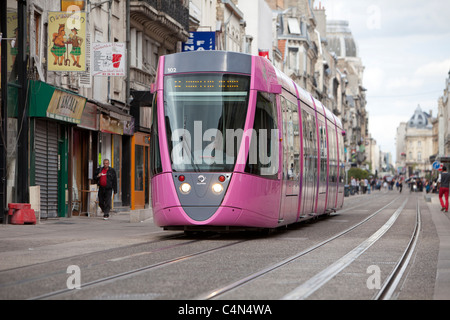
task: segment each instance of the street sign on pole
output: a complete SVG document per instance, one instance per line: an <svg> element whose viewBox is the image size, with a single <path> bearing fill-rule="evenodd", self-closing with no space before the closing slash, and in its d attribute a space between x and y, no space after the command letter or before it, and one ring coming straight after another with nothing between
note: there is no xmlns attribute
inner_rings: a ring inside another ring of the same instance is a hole
<svg viewBox="0 0 450 320"><path fill-rule="evenodd" d="M439 169L441 164L440 163L439 161L435 161L432 166L434 170L438 170Z"/></svg>

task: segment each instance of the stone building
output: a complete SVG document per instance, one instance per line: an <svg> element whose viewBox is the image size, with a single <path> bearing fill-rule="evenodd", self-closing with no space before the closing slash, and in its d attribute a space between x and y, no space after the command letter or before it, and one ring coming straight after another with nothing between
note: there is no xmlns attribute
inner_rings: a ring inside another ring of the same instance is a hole
<svg viewBox="0 0 450 320"><path fill-rule="evenodd" d="M443 94L438 101L438 123L439 127L438 132L438 145L437 154L442 157L442 156L446 156L446 158L450 158L450 101L450 71L448 77L445 81L445 86Z"/></svg>
<svg viewBox="0 0 450 320"><path fill-rule="evenodd" d="M351 161L354 165L360 165L366 160L365 147L369 142L365 139L369 137L368 122L368 115L366 111L366 96L362 81L363 79L364 67L361 59L358 55L356 43L352 35L347 21L327 21L327 28L328 50L335 53L337 57L337 69L342 73L341 80L346 81L345 90L345 107L343 108L341 117L345 130L347 134L344 140L349 149Z"/></svg>
<svg viewBox="0 0 450 320"><path fill-rule="evenodd" d="M432 114L422 111L421 107L418 106L409 121L405 123L401 123L397 130L397 167L404 167L407 176L415 175L424 176L427 172L431 170L430 156L434 155L433 144L434 135L433 135ZM398 156L400 153L400 159Z"/></svg>
<svg viewBox="0 0 450 320"><path fill-rule="evenodd" d="M217 0L216 15L217 23L216 34L217 32L216 41L216 46L217 50L240 52L244 52L244 49L248 40L245 36L245 30L246 24L243 12L239 9L237 0Z"/></svg>
<svg viewBox="0 0 450 320"><path fill-rule="evenodd" d="M29 187L37 187L41 204L40 213L41 218L65 217L92 213L96 197L92 189L94 171L107 158L118 175L118 192L114 198L114 207L143 208L149 204L149 181L148 177L149 145L148 138L151 121L151 101L150 86L155 77L158 59L161 55L181 51L181 44L189 38L189 0L108 0L104 1L36 0L22 1L8 0L0 2L0 31L9 37L17 35L12 55L3 56L7 47L2 47L1 86L2 117L5 121L3 134L9 136L0 149L1 195L1 207L6 208L9 202L29 202ZM72 114L60 114L61 104L69 100ZM19 90L9 90L10 83Z"/></svg>

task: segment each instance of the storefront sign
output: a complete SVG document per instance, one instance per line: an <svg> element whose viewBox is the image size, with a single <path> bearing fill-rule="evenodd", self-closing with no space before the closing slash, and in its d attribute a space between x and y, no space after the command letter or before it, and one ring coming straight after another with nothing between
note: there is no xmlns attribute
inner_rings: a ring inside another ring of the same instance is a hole
<svg viewBox="0 0 450 320"><path fill-rule="evenodd" d="M75 8L79 11L84 11L85 9L85 0L61 0L61 11L70 11Z"/></svg>
<svg viewBox="0 0 450 320"><path fill-rule="evenodd" d="M107 115L102 114L100 117L100 130L103 132L115 134L123 135L123 131L124 127L123 121L111 117Z"/></svg>
<svg viewBox="0 0 450 320"><path fill-rule="evenodd" d="M130 119L132 120L128 120L124 121L124 127L123 131L124 135L134 135L135 129L135 119L133 118Z"/></svg>
<svg viewBox="0 0 450 320"><path fill-rule="evenodd" d="M48 33L49 37L48 42L48 71L86 71L86 56L85 52L86 42L86 13L81 11L75 11L71 12L48 12Z"/></svg>
<svg viewBox="0 0 450 320"><path fill-rule="evenodd" d="M62 91L55 89L47 109L47 117L68 122L77 123L77 124L81 122L81 118L86 102L86 98L78 96Z"/></svg>
<svg viewBox="0 0 450 320"><path fill-rule="evenodd" d="M259 49L259 53L258 51L259 56L265 57L265 58L269 59L269 50L263 50Z"/></svg>
<svg viewBox="0 0 450 320"><path fill-rule="evenodd" d="M126 76L126 47L125 43L91 43L92 51L91 57L92 69L92 76Z"/></svg>
<svg viewBox="0 0 450 320"><path fill-rule="evenodd" d="M79 127L96 131L100 130L99 129L98 117L97 112L97 105L93 104L94 103L87 102L84 109L82 114L81 121L78 125L78 127Z"/></svg>

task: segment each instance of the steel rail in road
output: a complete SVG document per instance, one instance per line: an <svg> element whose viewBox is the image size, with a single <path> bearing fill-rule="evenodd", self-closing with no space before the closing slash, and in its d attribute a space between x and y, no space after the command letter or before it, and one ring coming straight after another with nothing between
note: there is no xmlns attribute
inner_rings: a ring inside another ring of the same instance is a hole
<svg viewBox="0 0 450 320"><path fill-rule="evenodd" d="M393 298L394 293L400 282L409 264L416 247L420 233L421 227L421 213L420 209L419 202L417 202L416 213L416 218L415 227L413 233L407 246L404 252L396 265L382 286L378 293L374 296L373 300L389 300Z"/></svg>
<svg viewBox="0 0 450 320"><path fill-rule="evenodd" d="M294 261L307 254L346 234L365 223L396 201L400 197L396 197L396 198L380 209L376 211L366 218L358 223L335 235L319 243L284 260L263 269L244 278L238 280L225 286L221 287L198 296L194 299L201 300L208 300L213 299L228 292L244 285L266 274Z"/></svg>
<svg viewBox="0 0 450 320"><path fill-rule="evenodd" d="M199 251L160 262L150 265L109 276L88 282L81 284L81 287L84 289L88 287L92 287L98 285L119 280L148 271L154 269L170 265L190 259L199 256L224 249L233 246L237 245L250 240L246 239L223 245L213 248ZM73 289L65 288L63 289L47 293L34 297L27 299L28 300L39 300L65 294L73 291ZM191 241L184 244L192 243L197 241Z"/></svg>
<svg viewBox="0 0 450 320"><path fill-rule="evenodd" d="M394 224L408 202L407 198L400 207L399 207L385 224L363 242L341 258L337 260L332 264L317 274L281 298L284 300L302 300L307 298L337 275L358 258L382 237Z"/></svg>

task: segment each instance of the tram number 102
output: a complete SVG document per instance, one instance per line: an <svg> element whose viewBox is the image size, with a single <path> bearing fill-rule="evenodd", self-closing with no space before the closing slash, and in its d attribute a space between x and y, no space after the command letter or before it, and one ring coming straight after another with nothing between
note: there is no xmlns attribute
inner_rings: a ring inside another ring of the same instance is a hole
<svg viewBox="0 0 450 320"><path fill-rule="evenodd" d="M178 70L174 67L168 67L167 70L168 73L173 73L177 71Z"/></svg>

